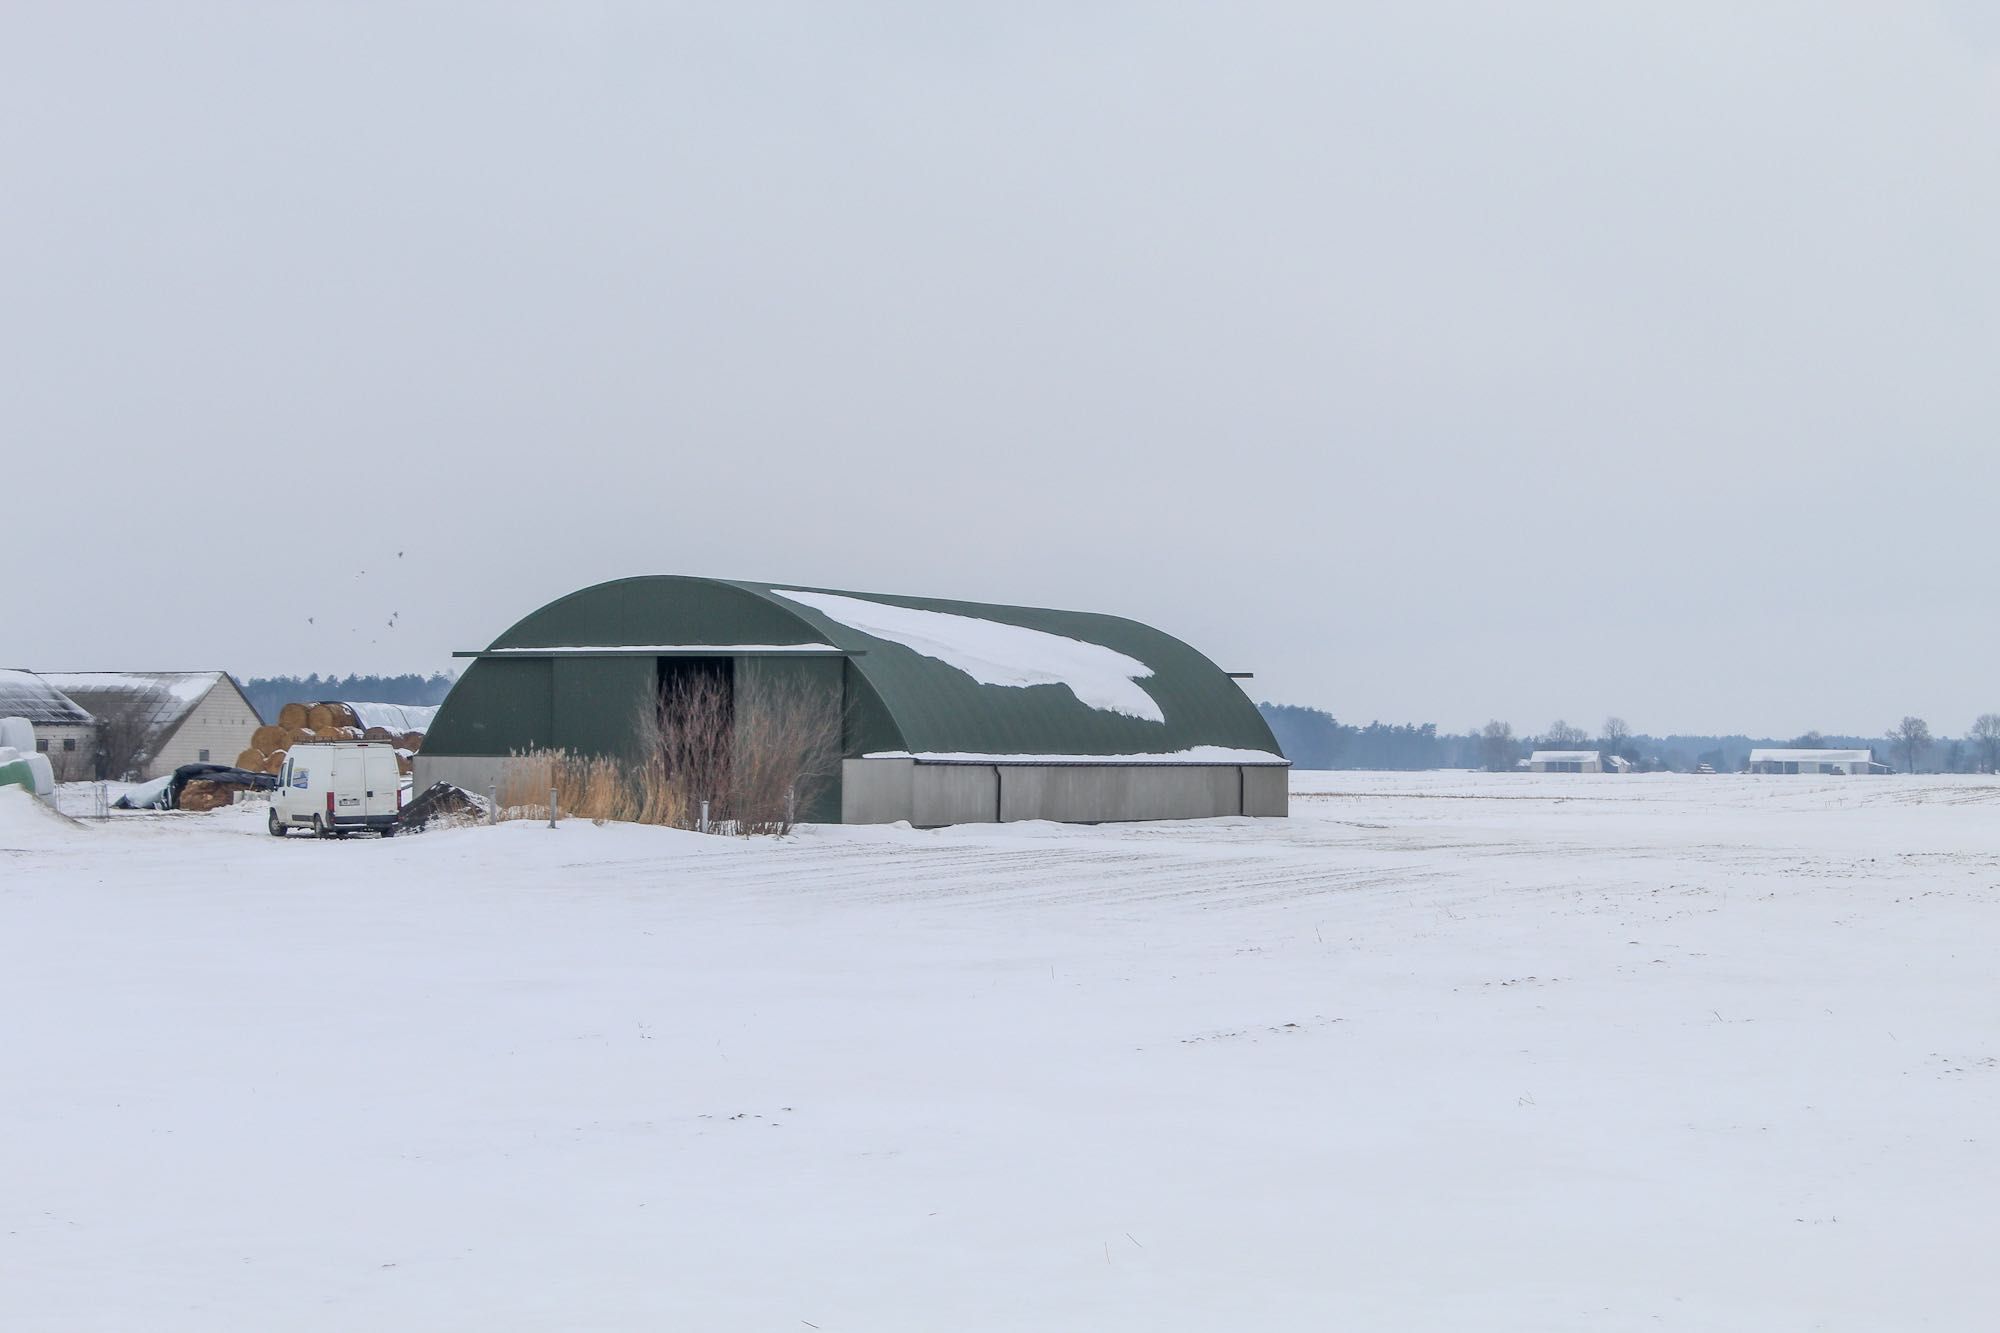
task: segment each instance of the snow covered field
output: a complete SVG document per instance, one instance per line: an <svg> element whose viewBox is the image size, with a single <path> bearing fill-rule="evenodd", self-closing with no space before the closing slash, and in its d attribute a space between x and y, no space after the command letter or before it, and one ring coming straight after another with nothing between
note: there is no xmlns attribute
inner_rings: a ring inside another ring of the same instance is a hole
<svg viewBox="0 0 2000 1333"><path fill-rule="evenodd" d="M0 1327L43 1330L1859 1329L1991 1329L2000 1288L1991 1257L2000 1203L2000 784L1961 779L1296 774L1293 819L1083 828L813 829L779 843L570 822L331 843L266 837L260 808L71 825L0 790Z"/></svg>

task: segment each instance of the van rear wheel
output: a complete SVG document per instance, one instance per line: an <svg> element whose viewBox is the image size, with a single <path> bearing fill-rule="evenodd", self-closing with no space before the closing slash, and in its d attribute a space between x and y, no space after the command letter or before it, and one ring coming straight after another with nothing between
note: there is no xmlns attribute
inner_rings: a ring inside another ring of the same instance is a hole
<svg viewBox="0 0 2000 1333"><path fill-rule="evenodd" d="M280 820L274 807L268 812L268 832L274 836L283 837L286 832L286 827Z"/></svg>
<svg viewBox="0 0 2000 1333"><path fill-rule="evenodd" d="M319 815L315 814L311 819L311 828L314 836L324 839L331 836L331 831Z"/></svg>

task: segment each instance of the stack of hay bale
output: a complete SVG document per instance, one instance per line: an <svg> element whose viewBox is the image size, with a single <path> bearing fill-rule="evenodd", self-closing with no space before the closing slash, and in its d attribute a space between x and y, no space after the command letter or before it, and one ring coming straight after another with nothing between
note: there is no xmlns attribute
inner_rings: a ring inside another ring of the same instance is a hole
<svg viewBox="0 0 2000 1333"><path fill-rule="evenodd" d="M225 807L233 803L234 793L246 789L237 785L199 779L193 779L184 784L179 795L177 808L184 811L203 812Z"/></svg>
<svg viewBox="0 0 2000 1333"><path fill-rule="evenodd" d="M253 733L250 746L238 756L236 766L252 771L276 774L282 770L287 753L295 745L312 742L353 741L375 741L392 743L396 748L400 773L410 774L415 754L421 746L424 734L417 731L395 733L384 727L363 727L354 708L340 701L289 702L281 708L277 722L259 728Z"/></svg>

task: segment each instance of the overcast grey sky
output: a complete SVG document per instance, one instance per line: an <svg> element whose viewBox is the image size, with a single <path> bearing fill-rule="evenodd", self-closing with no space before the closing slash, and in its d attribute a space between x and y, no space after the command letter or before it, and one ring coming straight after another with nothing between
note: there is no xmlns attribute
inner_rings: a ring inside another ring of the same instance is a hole
<svg viewBox="0 0 2000 1333"><path fill-rule="evenodd" d="M2000 489L2000 23L1987 3L1067 5L101 5L13 0L0 11L0 404L10 562L0 593L0 666L433 671L556 594L635 572L696 573L1105 610L1153 622L1257 679L1255 693L1357 719L1595 723L1614 710L1643 730L1879 730L1907 711L1954 735L2000 700L1994 508Z"/></svg>

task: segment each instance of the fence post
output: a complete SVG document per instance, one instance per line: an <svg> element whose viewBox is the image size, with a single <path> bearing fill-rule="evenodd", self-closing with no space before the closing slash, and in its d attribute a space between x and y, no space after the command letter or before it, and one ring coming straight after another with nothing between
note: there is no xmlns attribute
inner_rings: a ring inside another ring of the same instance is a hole
<svg viewBox="0 0 2000 1333"><path fill-rule="evenodd" d="M489 784L488 790L489 804L489 825L498 824L497 784Z"/></svg>
<svg viewBox="0 0 2000 1333"><path fill-rule="evenodd" d="M698 831L705 834L709 831L709 816L710 802L705 799L700 802Z"/></svg>
<svg viewBox="0 0 2000 1333"><path fill-rule="evenodd" d="M549 791L549 826L552 830L557 827L558 811L557 807L558 791L553 786Z"/></svg>
<svg viewBox="0 0 2000 1333"><path fill-rule="evenodd" d="M786 802L786 824L788 829L796 823L796 791L795 787L788 787Z"/></svg>

